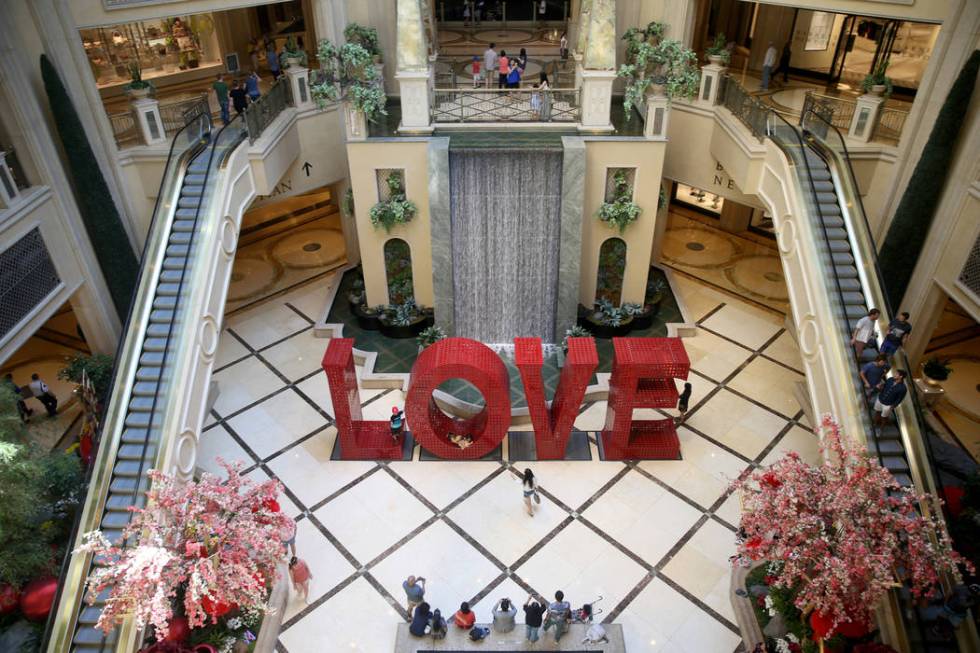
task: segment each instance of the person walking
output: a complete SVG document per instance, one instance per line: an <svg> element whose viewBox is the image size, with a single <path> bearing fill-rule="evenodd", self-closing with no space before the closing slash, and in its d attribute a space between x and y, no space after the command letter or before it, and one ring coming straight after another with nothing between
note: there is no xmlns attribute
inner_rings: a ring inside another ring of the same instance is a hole
<svg viewBox="0 0 980 653"><path fill-rule="evenodd" d="M880 353L874 360L864 364L861 368L859 374L864 386L866 398L870 398L881 390L884 384L884 378L889 369L887 362L887 357Z"/></svg>
<svg viewBox="0 0 980 653"><path fill-rule="evenodd" d="M9 373L4 376L4 385L8 387L11 392L16 396L16 406L19 417L23 423L27 423L34 411L28 407L22 396L21 388L13 381L12 374Z"/></svg>
<svg viewBox="0 0 980 653"><path fill-rule="evenodd" d="M408 613L411 617L416 606L420 605L423 601L425 590L426 579L423 577L418 577L411 575L401 584L406 595L407 607Z"/></svg>
<svg viewBox="0 0 980 653"><path fill-rule="evenodd" d="M224 81L222 74L218 74L215 81L212 85L218 103L223 124L226 125L230 122L229 101L229 87Z"/></svg>
<svg viewBox="0 0 980 653"><path fill-rule="evenodd" d="M478 88L482 81L481 63L479 55L473 55L471 64L472 80L473 89Z"/></svg>
<svg viewBox="0 0 980 653"><path fill-rule="evenodd" d="M567 33L563 32L559 41L560 51L559 53L562 60L567 60L568 56L568 44Z"/></svg>
<svg viewBox="0 0 980 653"><path fill-rule="evenodd" d="M454 615L454 623L459 629L469 630L475 625L475 613L470 608L469 602L462 602L459 610Z"/></svg>
<svg viewBox="0 0 980 653"><path fill-rule="evenodd" d="M533 643L539 640L539 632L543 619L543 615L546 609L543 600L539 601L534 599L533 595L529 595L523 607L525 617L526 633L526 639Z"/></svg>
<svg viewBox="0 0 980 653"><path fill-rule="evenodd" d="M259 39L255 38L249 40L248 52L250 59L252 70L258 70L259 66L259 53L261 49Z"/></svg>
<svg viewBox="0 0 980 653"><path fill-rule="evenodd" d="M769 85L773 69L776 63L778 53L772 41L770 41L764 56L762 68L762 75L760 87L763 90L768 90Z"/></svg>
<svg viewBox="0 0 980 653"><path fill-rule="evenodd" d="M490 43L488 47L483 54L483 71L486 77L486 82L487 88L491 88L494 72L497 68L498 56L495 50L495 43Z"/></svg>
<svg viewBox="0 0 980 653"><path fill-rule="evenodd" d="M501 50L500 54L497 60L498 80L498 89L502 89L506 87L508 79L508 75L510 70L509 61L505 50Z"/></svg>
<svg viewBox="0 0 980 653"><path fill-rule="evenodd" d="M555 601L549 605L545 616L543 629L546 633L550 627L555 627L555 642L557 643L562 635L565 633L571 620L571 607L569 602L565 601L563 592L559 590L555 594Z"/></svg>
<svg viewBox="0 0 980 653"><path fill-rule="evenodd" d="M889 419L895 407L901 403L907 393L907 385L905 382L907 373L903 370L896 370L895 375L887 379L881 389L875 402L874 408L875 412L875 424L881 426Z"/></svg>
<svg viewBox="0 0 980 653"><path fill-rule="evenodd" d="M393 441L397 443L402 435L404 424L404 413L396 406L392 406L392 414L390 418L390 430Z"/></svg>
<svg viewBox="0 0 980 653"><path fill-rule="evenodd" d="M509 598L502 598L497 603L492 610L492 629L497 632L506 633L513 631L515 627L515 620L517 608Z"/></svg>
<svg viewBox="0 0 980 653"><path fill-rule="evenodd" d="M421 637L425 635L430 626L432 615L429 604L425 601L416 606L411 615L411 619L409 629L410 634L417 637Z"/></svg>
<svg viewBox="0 0 980 653"><path fill-rule="evenodd" d="M537 491L538 487L536 478L530 468L526 468L522 476L522 485L523 497L527 513L533 517L535 512L534 506L534 502L540 504L540 497Z"/></svg>
<svg viewBox="0 0 980 653"><path fill-rule="evenodd" d="M294 591L298 593L307 604L309 603L309 583L313 576L306 562L293 555L289 562L289 572Z"/></svg>
<svg viewBox="0 0 980 653"><path fill-rule="evenodd" d="M900 347L905 345L912 330L912 327L909 321L910 316L908 312L902 312L899 318L894 319L889 322L888 329L881 346L880 353L889 355L895 353Z"/></svg>
<svg viewBox="0 0 980 653"><path fill-rule="evenodd" d="M872 339L874 335L875 325L880 315L880 311L873 307L867 314L858 321L852 334L851 344L854 348L858 360L860 361L865 348Z"/></svg>
<svg viewBox="0 0 980 653"><path fill-rule="evenodd" d="M296 555L296 544L297 526L294 519L288 519L287 523L280 535L284 547L284 551L288 549L294 558ZM267 506L271 512L279 512L280 508L278 504L275 500L271 500L271 504Z"/></svg>
<svg viewBox="0 0 980 653"><path fill-rule="evenodd" d="M49 417L53 417L57 416L58 399L50 390L49 386L41 379L37 373L31 375L31 380L29 387L33 397L37 398L44 406Z"/></svg>
<svg viewBox="0 0 980 653"><path fill-rule="evenodd" d="M679 415L675 422L676 424L680 424L684 422L692 393L692 384L688 382L684 382L684 388L679 397L677 408Z"/></svg>
<svg viewBox="0 0 980 653"><path fill-rule="evenodd" d="M527 66L528 55L525 48L521 48L519 54L517 62L522 76Z"/></svg>
<svg viewBox="0 0 980 653"><path fill-rule="evenodd" d="M784 45L780 55L779 64L774 74L776 77L781 71L783 78L783 84L785 85L788 81L789 65L792 54L789 40Z"/></svg>
<svg viewBox="0 0 980 653"><path fill-rule="evenodd" d="M245 80L245 86L251 103L258 100L260 96L259 84L260 79L256 71L252 70Z"/></svg>
<svg viewBox="0 0 980 653"><path fill-rule="evenodd" d="M275 81L280 75L280 64L276 49L275 40L269 39L266 44L266 62Z"/></svg>
<svg viewBox="0 0 980 653"><path fill-rule="evenodd" d="M237 115L240 115L244 113L248 105L248 95L246 90L237 79L235 80L229 93L232 103Z"/></svg>

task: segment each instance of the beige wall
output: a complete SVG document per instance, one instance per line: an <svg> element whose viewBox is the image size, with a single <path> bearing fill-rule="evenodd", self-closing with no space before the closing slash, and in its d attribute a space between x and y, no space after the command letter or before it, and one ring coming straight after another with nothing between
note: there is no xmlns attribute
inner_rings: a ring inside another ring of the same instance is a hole
<svg viewBox="0 0 980 653"><path fill-rule="evenodd" d="M950 15L951 9L960 0L915 0L911 3L906 0L891 1L883 0L766 0L766 4L779 5L808 9L871 16L877 16L934 22L940 22Z"/></svg>
<svg viewBox="0 0 980 653"><path fill-rule="evenodd" d="M398 237L406 241L411 249L414 290L417 303L430 307L434 304L428 184L428 141L423 139L415 140L402 139L382 142L353 142L347 144L347 153L350 164L359 246L368 305L388 304L386 275L384 261L384 245L387 240ZM379 200L376 173L377 169L403 169L405 173L406 197L417 205L418 213L408 224L395 226L389 234L382 228L376 228L370 223L369 210Z"/></svg>
<svg viewBox="0 0 980 653"><path fill-rule="evenodd" d="M270 4L274 4L278 0L186 0L179 2L168 2L156 4L145 4L119 9L106 10L102 0L71 0L67 3L78 27L90 27L143 20L174 15L185 15Z"/></svg>
<svg viewBox="0 0 980 653"><path fill-rule="evenodd" d="M586 306L591 306L595 297L599 250L605 240L612 237L622 238L627 246L626 270L623 283L622 302L633 302L642 304L644 299L657 217L657 209L666 143L661 141L620 141L592 139L586 141L586 184L584 202L582 239L582 257L579 302ZM641 217L628 227L623 234L598 219L596 215L604 199L607 168L635 167L634 200L642 209Z"/></svg>

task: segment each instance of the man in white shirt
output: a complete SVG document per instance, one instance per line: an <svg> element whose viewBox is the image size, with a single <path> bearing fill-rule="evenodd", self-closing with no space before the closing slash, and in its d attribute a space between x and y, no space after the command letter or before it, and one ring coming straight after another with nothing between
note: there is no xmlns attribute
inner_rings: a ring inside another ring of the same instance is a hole
<svg viewBox="0 0 980 653"><path fill-rule="evenodd" d="M761 90L768 90L769 83L774 66L775 66L778 54L773 42L770 41L764 56L762 69Z"/></svg>
<svg viewBox="0 0 980 653"><path fill-rule="evenodd" d="M58 401L44 381L40 379L39 374L33 373L31 379L32 379L29 385L32 395L40 401L44 406L49 416L53 417L57 415L57 411Z"/></svg>
<svg viewBox="0 0 980 653"><path fill-rule="evenodd" d="M491 80L495 78L493 74L497 67L498 56L495 50L495 43L490 43L483 55L483 73L486 79L487 88L491 88Z"/></svg>
<svg viewBox="0 0 980 653"><path fill-rule="evenodd" d="M876 308L872 308L867 315L863 317L858 321L852 334L851 343L855 350L858 360L860 361L863 351L874 335L875 331L875 325L880 315L880 311Z"/></svg>

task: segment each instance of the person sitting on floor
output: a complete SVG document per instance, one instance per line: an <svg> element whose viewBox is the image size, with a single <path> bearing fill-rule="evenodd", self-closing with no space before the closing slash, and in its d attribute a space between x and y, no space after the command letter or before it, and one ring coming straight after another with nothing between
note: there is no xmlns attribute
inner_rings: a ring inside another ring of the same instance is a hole
<svg viewBox="0 0 980 653"><path fill-rule="evenodd" d="M469 603L465 601L461 603L460 609L454 614L454 623L459 628L468 630L472 628L475 622L475 613L470 608Z"/></svg>
<svg viewBox="0 0 980 653"><path fill-rule="evenodd" d="M424 636L428 630L432 614L428 603L422 601L415 609L409 629L410 634L419 637Z"/></svg>

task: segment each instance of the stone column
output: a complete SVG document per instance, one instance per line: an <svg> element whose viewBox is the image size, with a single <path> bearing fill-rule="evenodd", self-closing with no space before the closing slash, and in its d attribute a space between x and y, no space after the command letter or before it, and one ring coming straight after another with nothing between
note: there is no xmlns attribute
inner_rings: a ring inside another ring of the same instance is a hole
<svg viewBox="0 0 980 653"><path fill-rule="evenodd" d="M11 171L5 159L6 153L0 150L0 203L5 207L10 207L20 199L20 193Z"/></svg>
<svg viewBox="0 0 980 653"><path fill-rule="evenodd" d="M135 116L143 145L154 145L165 142L167 138L159 110L159 101L148 97L132 100L131 108Z"/></svg>
<svg viewBox="0 0 980 653"><path fill-rule="evenodd" d="M572 52L571 55L574 62L575 70L575 88L581 88L582 85L583 59L582 55L578 52Z"/></svg>
<svg viewBox="0 0 980 653"><path fill-rule="evenodd" d="M872 138L875 127L878 121L879 115L886 99L879 95L866 94L859 97L856 101L856 108L848 132L849 137L862 142L869 142Z"/></svg>
<svg viewBox="0 0 980 653"><path fill-rule="evenodd" d="M667 138L670 110L668 98L664 95L660 94L655 95L651 94L646 96L646 112L644 128L644 136L648 139L662 140Z"/></svg>
<svg viewBox="0 0 980 653"><path fill-rule="evenodd" d="M701 68L702 71L699 91L697 96L700 101L713 105L718 103L719 90L722 76L727 68L720 64L710 63Z"/></svg>
<svg viewBox="0 0 980 653"><path fill-rule="evenodd" d="M299 111L303 111L314 108L315 104L310 93L309 86L309 69L299 66L290 66L286 71L291 88L292 104Z"/></svg>
<svg viewBox="0 0 980 653"><path fill-rule="evenodd" d="M326 39L338 45L344 42L343 33L347 22L345 2L336 0L312 0L312 10L315 32L318 39ZM313 51L317 48L316 44L307 44L307 48Z"/></svg>
<svg viewBox="0 0 980 653"><path fill-rule="evenodd" d="M613 131L614 127L611 123L610 116L613 82L616 77L615 71L609 70L586 70L582 70L582 81L580 93L581 109L581 123L579 127L579 131Z"/></svg>
<svg viewBox="0 0 980 653"><path fill-rule="evenodd" d="M400 71L394 76L399 84L402 115L398 132L432 133L433 129L430 113L430 71Z"/></svg>

